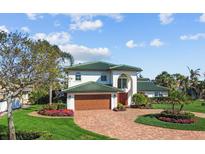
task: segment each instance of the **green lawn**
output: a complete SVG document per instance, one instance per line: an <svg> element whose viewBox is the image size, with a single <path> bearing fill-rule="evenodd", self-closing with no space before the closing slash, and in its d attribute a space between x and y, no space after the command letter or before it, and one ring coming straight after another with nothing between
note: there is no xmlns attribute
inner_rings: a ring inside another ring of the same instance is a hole
<svg viewBox="0 0 205 154"><path fill-rule="evenodd" d="M154 117L156 116L150 115L143 115L145 116L141 116L137 118L135 122L147 125L155 126L160 127L173 129L186 130L190 130L205 131L205 119L203 118L196 118L198 119L197 122L190 124L181 124L166 122L161 121L156 118Z"/></svg>
<svg viewBox="0 0 205 154"><path fill-rule="evenodd" d="M75 124L73 118L63 118L55 119L41 118L29 116L28 113L39 109L40 106L32 106L31 108L25 109L16 110L14 113L14 118L15 126L17 131L36 131L43 132L45 131L52 135L50 139L63 140L75 140L75 139L79 140L90 139L88 140L101 139L109 139L111 138L101 135L85 130L81 128ZM4 132L7 131L7 120L6 116L0 118L0 132Z"/></svg>
<svg viewBox="0 0 205 154"><path fill-rule="evenodd" d="M187 104L184 106L184 110L195 112L200 112L205 113L205 106L202 106L201 104L202 102L197 100L195 101L191 102L193 103ZM153 108L156 109L169 109L171 108L171 104L153 104ZM179 108L179 105L177 105L175 106Z"/></svg>

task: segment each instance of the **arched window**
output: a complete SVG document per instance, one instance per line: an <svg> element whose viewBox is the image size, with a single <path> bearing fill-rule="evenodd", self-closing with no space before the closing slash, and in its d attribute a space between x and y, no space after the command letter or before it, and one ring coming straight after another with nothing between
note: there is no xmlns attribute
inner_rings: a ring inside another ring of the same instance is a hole
<svg viewBox="0 0 205 154"><path fill-rule="evenodd" d="M75 76L76 81L81 81L81 76L80 72L77 72Z"/></svg>
<svg viewBox="0 0 205 154"><path fill-rule="evenodd" d="M122 89L126 89L127 88L128 80L126 75L124 74L122 74L118 79L118 88Z"/></svg>

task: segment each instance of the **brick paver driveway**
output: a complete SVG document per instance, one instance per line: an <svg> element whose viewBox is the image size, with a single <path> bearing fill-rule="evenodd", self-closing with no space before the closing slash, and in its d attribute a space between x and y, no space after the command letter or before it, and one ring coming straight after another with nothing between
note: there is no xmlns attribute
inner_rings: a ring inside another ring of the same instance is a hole
<svg viewBox="0 0 205 154"><path fill-rule="evenodd" d="M75 121L79 126L88 130L114 138L121 139L131 139L129 140L136 139L190 139L205 139L205 132L199 131L189 131L179 130L169 129L151 126L135 123L134 121L137 117L137 116L146 114L159 112L161 110L143 109L127 109L127 111L123 112L116 112L109 110L98 110L80 111L76 111L75 114ZM198 116L205 116L205 114L198 114Z"/></svg>

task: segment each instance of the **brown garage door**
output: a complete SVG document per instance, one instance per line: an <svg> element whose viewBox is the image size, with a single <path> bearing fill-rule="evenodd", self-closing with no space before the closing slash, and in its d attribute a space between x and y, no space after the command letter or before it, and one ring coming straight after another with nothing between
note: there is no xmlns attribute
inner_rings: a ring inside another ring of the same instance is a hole
<svg viewBox="0 0 205 154"><path fill-rule="evenodd" d="M96 95L75 95L75 109L78 110L83 110L100 109L110 109L111 101L111 95L109 94L100 94Z"/></svg>

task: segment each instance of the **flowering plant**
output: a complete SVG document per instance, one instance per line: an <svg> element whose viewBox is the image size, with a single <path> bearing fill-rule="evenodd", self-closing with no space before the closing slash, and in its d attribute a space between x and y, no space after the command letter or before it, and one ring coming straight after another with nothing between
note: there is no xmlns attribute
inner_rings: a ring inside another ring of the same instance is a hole
<svg viewBox="0 0 205 154"><path fill-rule="evenodd" d="M49 110L43 109L45 110L40 110L38 113L42 115L51 116L73 116L74 114L73 110L67 109L62 109L58 110L54 109L53 110Z"/></svg>
<svg viewBox="0 0 205 154"><path fill-rule="evenodd" d="M166 117L158 117L156 118L162 121L175 123L188 124L194 123L196 120L194 119L177 119Z"/></svg>

